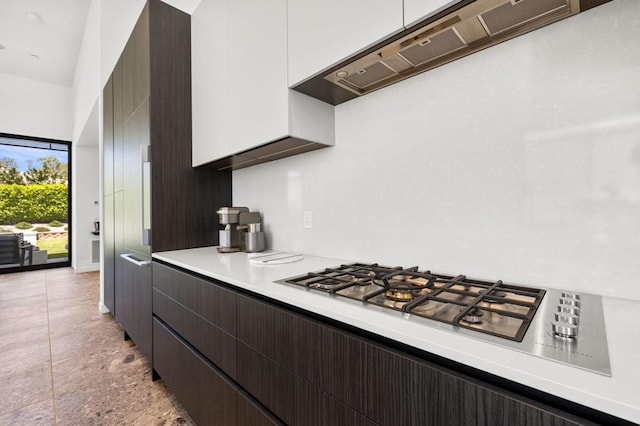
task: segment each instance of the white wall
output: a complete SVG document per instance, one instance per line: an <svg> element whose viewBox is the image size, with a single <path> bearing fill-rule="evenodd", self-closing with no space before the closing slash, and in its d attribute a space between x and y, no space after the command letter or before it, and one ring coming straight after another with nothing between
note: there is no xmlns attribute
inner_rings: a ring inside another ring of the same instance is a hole
<svg viewBox="0 0 640 426"><path fill-rule="evenodd" d="M73 217L72 266L75 272L83 272L99 270L99 263L92 263L92 241L99 238L90 234L94 229L93 222L100 218L100 193L99 176L97 172L99 163L99 151L98 146L76 146L72 149L73 161L73 184L74 192Z"/></svg>
<svg viewBox="0 0 640 426"><path fill-rule="evenodd" d="M141 12L147 0L100 0L100 50L101 63L100 64L100 88L104 87L119 58Z"/></svg>
<svg viewBox="0 0 640 426"><path fill-rule="evenodd" d="M100 239L90 233L94 230L93 221L100 220L101 180L99 170L101 170L101 161L99 141L99 121L100 111L99 104L95 102L88 119L85 127L73 145L72 154L72 187L73 191L72 210L72 250L71 265L76 272L85 272L99 269L99 262L94 263L92 257L92 242Z"/></svg>
<svg viewBox="0 0 640 426"><path fill-rule="evenodd" d="M89 8L83 39L81 43L75 70L73 86L74 125L73 132L73 140L77 141L80 137L86 125L87 121L102 90L100 65L101 61L101 51L100 46L101 38L101 29L100 14L101 8L99 0L91 0L91 4Z"/></svg>
<svg viewBox="0 0 640 426"><path fill-rule="evenodd" d="M70 141L72 137L72 92L70 88L23 78L5 74L0 74L0 132L5 133Z"/></svg>
<svg viewBox="0 0 640 426"><path fill-rule="evenodd" d="M336 147L233 172L234 204L263 212L268 242L273 248L362 261L427 268L433 271L539 286L572 289L595 293L640 299L640 177L640 39L640 3L634 0L618 0L336 107ZM304 210L313 211L313 229L303 229Z"/></svg>

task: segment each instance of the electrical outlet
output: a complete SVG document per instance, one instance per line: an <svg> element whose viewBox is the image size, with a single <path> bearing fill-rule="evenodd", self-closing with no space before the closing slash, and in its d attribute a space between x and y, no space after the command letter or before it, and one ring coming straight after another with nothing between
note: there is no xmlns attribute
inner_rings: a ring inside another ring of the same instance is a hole
<svg viewBox="0 0 640 426"><path fill-rule="evenodd" d="M310 211L304 211L303 223L303 227L306 229L311 229L312 227L312 212Z"/></svg>

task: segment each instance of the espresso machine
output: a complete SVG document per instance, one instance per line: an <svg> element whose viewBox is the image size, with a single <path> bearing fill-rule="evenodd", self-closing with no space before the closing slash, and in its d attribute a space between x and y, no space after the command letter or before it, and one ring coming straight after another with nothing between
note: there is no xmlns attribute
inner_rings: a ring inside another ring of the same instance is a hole
<svg viewBox="0 0 640 426"><path fill-rule="evenodd" d="M256 212L250 212L248 208L244 207L222 207L217 212L219 219L219 223L225 227L219 231L219 243L218 252L223 253L229 253L241 251L249 253L263 251L265 247L264 233L262 231L262 223L260 213Z"/></svg>

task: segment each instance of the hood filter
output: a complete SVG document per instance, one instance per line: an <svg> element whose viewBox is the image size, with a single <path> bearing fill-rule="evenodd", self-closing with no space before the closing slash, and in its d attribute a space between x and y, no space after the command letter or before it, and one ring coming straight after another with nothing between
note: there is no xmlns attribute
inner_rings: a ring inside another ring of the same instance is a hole
<svg viewBox="0 0 640 426"><path fill-rule="evenodd" d="M398 54L410 64L415 67L438 58L448 53L454 52L467 46L465 42L453 28L443 31L429 39L423 42L415 44L398 53Z"/></svg>
<svg viewBox="0 0 640 426"><path fill-rule="evenodd" d="M479 15L489 35L495 35L508 30L540 18L552 13L568 9L569 6L567 0L512 0Z"/></svg>
<svg viewBox="0 0 640 426"><path fill-rule="evenodd" d="M477 0L436 20L426 21L407 34L343 66L324 76L325 79L357 95L362 95L393 83L525 33L579 12L580 7L579 0Z"/></svg>

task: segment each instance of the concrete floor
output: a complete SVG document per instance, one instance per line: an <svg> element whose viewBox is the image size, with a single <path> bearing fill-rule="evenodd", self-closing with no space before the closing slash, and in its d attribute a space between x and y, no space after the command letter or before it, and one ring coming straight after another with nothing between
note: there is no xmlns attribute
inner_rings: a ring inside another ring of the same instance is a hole
<svg viewBox="0 0 640 426"><path fill-rule="evenodd" d="M190 425L192 421L162 381L152 382L150 366L132 342L124 342L122 330L110 314L100 314L98 310L99 290L99 274L95 272L76 274L69 268L53 269L0 275L0 425Z"/></svg>

